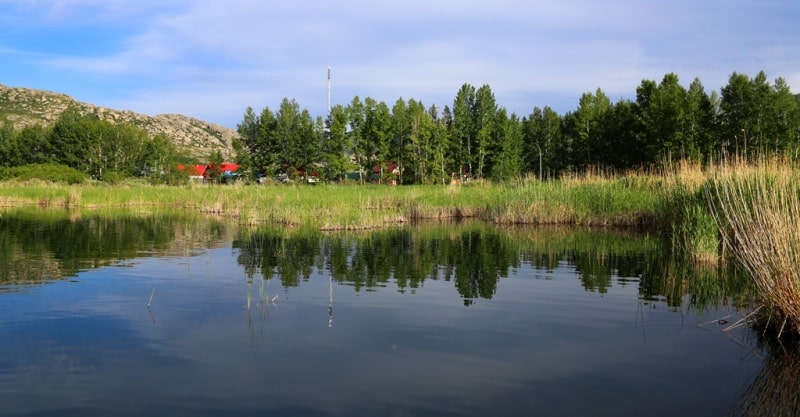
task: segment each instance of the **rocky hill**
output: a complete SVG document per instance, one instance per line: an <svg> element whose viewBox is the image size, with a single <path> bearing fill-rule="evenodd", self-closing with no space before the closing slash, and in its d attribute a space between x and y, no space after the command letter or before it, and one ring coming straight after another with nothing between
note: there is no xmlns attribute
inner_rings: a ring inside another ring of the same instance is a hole
<svg viewBox="0 0 800 417"><path fill-rule="evenodd" d="M70 106L76 106L82 114L91 114L113 123L124 122L130 123L145 130L152 136L162 133L173 139L178 149L187 155L202 161L206 160L211 152L219 150L227 160L233 157L232 140L239 135L234 130L221 126L178 114L165 114L152 117L125 110L115 110L77 101L67 95L46 91L0 85L0 124L10 121L16 129L35 124L49 125L54 123L62 112Z"/></svg>

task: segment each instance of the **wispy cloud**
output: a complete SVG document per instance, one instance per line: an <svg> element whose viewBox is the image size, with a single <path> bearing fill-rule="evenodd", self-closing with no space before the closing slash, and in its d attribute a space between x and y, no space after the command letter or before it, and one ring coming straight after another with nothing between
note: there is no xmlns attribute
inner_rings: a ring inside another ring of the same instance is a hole
<svg viewBox="0 0 800 417"><path fill-rule="evenodd" d="M184 113L235 126L245 107L277 106L282 97L293 98L317 115L325 111L327 65L334 66L334 101L346 103L355 95L392 102L400 97L418 99L427 104L450 105L461 83L490 84L500 104L521 115L528 114L534 105L550 105L562 112L575 108L581 93L601 87L612 99L632 95L641 79L660 79L666 72L676 72L686 84L698 76L710 90L721 87L733 71L752 73L762 69L772 77L784 76L795 89L800 85L800 33L794 28L800 12L800 3L790 0L687 1L573 0L564 2L507 0L488 2L438 1L373 2L367 0L270 2L241 0L225 2L178 0L107 1L92 0L16 1L0 0L0 54L16 54L12 64L4 66L0 75L72 94L83 100L111 106L126 106L145 113Z"/></svg>

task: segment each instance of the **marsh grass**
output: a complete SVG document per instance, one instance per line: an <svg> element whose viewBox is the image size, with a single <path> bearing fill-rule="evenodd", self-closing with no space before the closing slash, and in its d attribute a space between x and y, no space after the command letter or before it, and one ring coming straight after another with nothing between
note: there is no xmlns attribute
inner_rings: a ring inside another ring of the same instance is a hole
<svg viewBox="0 0 800 417"><path fill-rule="evenodd" d="M265 224L286 227L308 226L321 230L350 230L392 227L412 222L446 219L477 219L499 225L574 225L596 227L631 227L648 230L665 230L669 233L676 232L682 250L697 253L696 259L716 259L718 246L714 223L709 216L701 188L707 174L698 164L683 164L645 172L632 172L616 175L595 171L545 182L530 177L498 184L483 181L446 185L418 185L394 187L375 185L224 185L189 184L182 186L151 185L133 181L110 185L99 183L63 185L40 181L0 183L0 204L7 207L27 205L57 208L91 209L133 207L179 209L230 218L247 225Z"/></svg>
<svg viewBox="0 0 800 417"><path fill-rule="evenodd" d="M791 162L783 160L769 160L750 165L737 162L719 167L706 190L706 195L721 236L725 248L752 277L759 290L761 300L766 308L763 325L765 329L775 329L779 338L785 331L800 336L800 241L800 179Z"/></svg>
<svg viewBox="0 0 800 417"><path fill-rule="evenodd" d="M77 185L62 185L43 182L13 183L0 183L0 204L7 206L38 205L47 207L95 209L105 207L170 207L237 219L244 224L271 224L285 226L311 225L323 230L373 229L429 219L478 219L496 224L553 224L599 226L637 226L651 224L661 197L654 182L641 174L618 176L601 176L593 174L582 177L572 177L544 183L530 177L501 185L477 180L467 184L445 186L419 185L396 187L373 185L320 185L313 187L302 185L272 185L266 186L240 185L214 186L195 184L180 186L165 186L123 182L113 186L100 183Z"/></svg>
<svg viewBox="0 0 800 417"><path fill-rule="evenodd" d="M671 239L673 252L694 266L717 265L726 261L721 255L719 235L717 225L710 211L704 191L713 170L696 162L689 161L667 162L658 167L642 173L627 175L623 182L634 188L646 189L656 197L651 220L658 230L662 231Z"/></svg>

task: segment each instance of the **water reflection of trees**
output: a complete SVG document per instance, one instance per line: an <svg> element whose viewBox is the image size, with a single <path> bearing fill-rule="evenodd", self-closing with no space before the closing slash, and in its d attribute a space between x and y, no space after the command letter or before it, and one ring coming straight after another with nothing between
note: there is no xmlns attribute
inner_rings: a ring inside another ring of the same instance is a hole
<svg viewBox="0 0 800 417"><path fill-rule="evenodd" d="M14 212L4 212L0 219L0 284L34 283L73 276L80 271L95 268L148 254L159 255L186 255L188 250L205 247L224 241L230 232L224 224L207 219L182 215L152 215L122 211L111 213L76 213L67 211L19 210Z"/></svg>
<svg viewBox="0 0 800 417"><path fill-rule="evenodd" d="M749 297L747 281L733 273L715 268L700 268L672 257L660 240L619 231L553 228L501 229L479 223L413 227L354 234L325 234L315 231L272 229L252 229L243 231L233 243L247 277L278 278L284 287L298 286L317 272L331 276L333 281L360 291L391 287L401 292L413 292L427 280L450 280L467 305L477 298L490 298L495 295L499 280L525 265L534 269L537 277L546 277L558 267L573 267L586 291L603 294L615 285L622 286L637 282L643 302L664 302L676 309L687 304L694 307L714 306L724 303L744 303ZM0 219L0 283L36 282L72 276L80 271L150 254L185 256L193 249L213 247L232 237L233 228L223 222L181 214L145 214L121 211L114 213L78 213L66 211L21 210L3 213Z"/></svg>
<svg viewBox="0 0 800 417"><path fill-rule="evenodd" d="M256 231L235 242L233 246L240 249L239 261L248 277L260 275L266 278L278 277L284 286L294 286L309 278L314 269L328 270L335 282L353 287L356 291L369 290L395 285L401 292L417 289L426 279L453 281L459 293L465 298L490 298L495 294L498 277L506 276L511 268L520 266L519 252L510 247L510 241L497 233L491 233L479 227L456 231L439 229L444 236L436 235L436 231L425 229L414 230L407 229L376 232L364 235L325 235L312 232L287 235L282 231Z"/></svg>
<svg viewBox="0 0 800 417"><path fill-rule="evenodd" d="M480 224L452 226L429 226L378 231L362 234L324 234L313 231L287 233L284 229L262 229L246 231L233 245L239 249L239 261L249 279L259 276L267 279L275 277L286 287L296 286L311 276L315 269L322 274L330 273L335 282L353 287L355 291L370 290L392 286L401 292L412 292L427 280L453 281L455 288L468 305L475 298L492 298L496 292L499 279L506 277L526 264L545 275L560 267L572 267L579 276L583 287L590 292L605 293L614 285L627 285L638 282L641 296L645 302L662 301L675 308L687 301L700 308L743 298L748 289L747 281L730 271L722 271L715 267L703 269L671 257L660 240L618 231L597 231L556 228L517 229L503 230Z"/></svg>

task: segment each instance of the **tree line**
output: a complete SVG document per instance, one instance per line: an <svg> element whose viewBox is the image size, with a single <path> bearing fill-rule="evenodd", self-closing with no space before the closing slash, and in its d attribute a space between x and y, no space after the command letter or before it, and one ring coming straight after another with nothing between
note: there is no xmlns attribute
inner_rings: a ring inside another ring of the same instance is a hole
<svg viewBox="0 0 800 417"><path fill-rule="evenodd" d="M498 105L490 86L461 85L451 106L425 106L421 101L399 99L390 107L384 102L356 96L346 105L333 106L327 118L314 118L295 101L285 98L274 113L268 106L258 114L249 106L237 128L241 138L237 143L237 162L254 173L272 175L277 173L298 174L311 171L328 180L342 179L349 173L358 180L390 180L402 183L441 183L468 178L502 181L531 174L544 179L595 167L611 170L622 170L646 167L668 160L688 159L705 163L732 155L748 158L770 154L782 154L797 158L800 147L800 99L793 94L783 77L770 83L763 71L752 77L734 72L720 92L707 93L698 78L684 88L675 73L666 74L661 81L643 80L636 90L636 100L621 99L614 102L600 89L582 94L577 109L561 115L548 106L534 108L530 114L522 118Z"/></svg>
<svg viewBox="0 0 800 417"><path fill-rule="evenodd" d="M391 107L384 102L356 96L346 105L335 105L326 118L313 117L294 100L284 98L275 112L268 107L257 113L249 106L237 128L240 138L234 142L237 162L250 175L316 175L326 180L387 181L403 183L447 183L455 179L487 179L502 181L530 174L545 180L595 167L614 171L647 167L668 160L689 159L706 163L731 155L748 158L768 154L782 154L796 159L800 150L800 102L782 77L770 83L763 71L752 77L734 72L720 92L707 93L698 78L684 88L675 73L666 74L661 81L643 80L636 90L635 99L612 102L601 89L581 95L577 109L561 115L548 106L534 108L530 114L521 118L498 105L490 86L461 85L451 106L427 106L415 99L398 98ZM31 164L62 164L98 179L147 175L160 181L175 163L188 161L166 135L149 136L144 130L127 123L114 124L71 108L64 111L52 126L31 125L16 131L9 121L0 126L0 167L13 167ZM222 159L218 153L209 157L211 163Z"/></svg>
<svg viewBox="0 0 800 417"><path fill-rule="evenodd" d="M32 125L16 130L10 122L5 122L0 130L0 167L16 167L35 164L55 164L67 166L82 172L97 180L105 180L144 175L154 177L165 177L172 165L183 158L170 138L162 133L150 138L145 130L128 123L113 123L100 119L93 115L82 115L77 108L69 108L63 112L52 126Z"/></svg>

